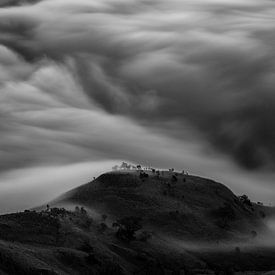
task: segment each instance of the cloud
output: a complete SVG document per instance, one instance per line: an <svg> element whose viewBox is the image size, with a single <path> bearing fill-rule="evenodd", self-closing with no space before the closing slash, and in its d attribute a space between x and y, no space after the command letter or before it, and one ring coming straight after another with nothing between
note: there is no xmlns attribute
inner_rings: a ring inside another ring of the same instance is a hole
<svg viewBox="0 0 275 275"><path fill-rule="evenodd" d="M28 0L21 6L15 1L0 9L0 170L47 165L67 165L71 163L117 159L150 163L163 167L181 163L200 174L215 175L225 181L228 177L217 175L213 164L216 158L224 161L223 173L227 175L226 168L233 173L244 173L248 177L255 169L261 179L266 172L267 186L271 186L272 173L274 169L275 151L274 142L275 138L274 51L274 31L273 16L275 5L272 1L257 2L253 0L231 1L218 0L196 1L100 0L46 0L34 2ZM253 180L252 186L258 186Z"/></svg>
<svg viewBox="0 0 275 275"><path fill-rule="evenodd" d="M34 167L23 169L17 169L11 172L7 172L1 175L0 198L0 214L22 210L41 205L44 203L48 202L62 194L66 190L76 187L80 184L83 184L93 179L93 176L98 176L111 166L114 162L106 161L99 161L95 162L88 162L66 165Z"/></svg>

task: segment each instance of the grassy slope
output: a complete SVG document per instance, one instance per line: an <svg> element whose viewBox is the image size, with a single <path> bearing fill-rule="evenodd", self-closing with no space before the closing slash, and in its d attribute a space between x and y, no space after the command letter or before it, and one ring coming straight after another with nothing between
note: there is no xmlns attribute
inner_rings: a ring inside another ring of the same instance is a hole
<svg viewBox="0 0 275 275"><path fill-rule="evenodd" d="M172 174L166 172L158 177L152 173L148 179L140 179L139 174L135 172L127 173L119 173L117 172L104 174L92 182L77 188L69 192L62 197L60 201L68 201L82 204L115 217L120 217L132 215L142 217L144 224L152 228L156 228L163 233L184 237L189 239L214 240L248 236L252 230L260 231L264 229L260 213L261 207L257 206L251 207L247 207L241 203L238 199L228 188L221 184L211 180L193 176L177 175L177 181L172 181ZM221 228L219 217L215 214L217 209L223 206L226 202L231 205L235 216L228 224L225 228Z"/></svg>
<svg viewBox="0 0 275 275"><path fill-rule="evenodd" d="M115 229L109 226L105 230L101 230L99 214L92 222L89 216L70 211L55 214L27 212L0 216L0 274L131 274L232 274L233 270L242 271L253 270L254 274L262 274L266 271L275 269L275 248L241 247L241 251L236 251L234 246L213 245L212 247L193 246L178 241L185 238L189 240L196 238L202 241L210 237L224 239L234 236L247 233L251 228L260 228L262 219L258 213L263 209L259 206L253 206L254 211L248 207L243 206L229 189L219 183L193 176L179 176L177 182L171 182L171 175L167 173L159 178L152 175L147 179L141 180L136 173L109 173L101 176L96 180L67 193L63 197L56 200L55 204L72 206L77 205L86 205L94 209L92 213L105 213L109 215L105 222L108 226L118 217L133 215L143 216L143 225L153 231L153 237L148 242L134 241L130 243L121 241L115 237ZM222 229L216 225L217 220L213 212L225 202L233 204L236 217L227 228Z"/></svg>

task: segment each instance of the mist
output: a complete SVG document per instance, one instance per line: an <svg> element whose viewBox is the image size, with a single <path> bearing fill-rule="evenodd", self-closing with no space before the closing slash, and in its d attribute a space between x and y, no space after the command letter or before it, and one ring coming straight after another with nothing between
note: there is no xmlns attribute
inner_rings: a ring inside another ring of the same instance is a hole
<svg viewBox="0 0 275 275"><path fill-rule="evenodd" d="M274 2L247 0L226 2L222 0L192 1L92 0L45 0L41 1L5 1L0 6L0 185L2 212L11 211L33 206L82 183L111 168L112 164L122 160L165 168L173 167L223 182L238 194L247 193L253 200L274 203L275 120L274 75Z"/></svg>

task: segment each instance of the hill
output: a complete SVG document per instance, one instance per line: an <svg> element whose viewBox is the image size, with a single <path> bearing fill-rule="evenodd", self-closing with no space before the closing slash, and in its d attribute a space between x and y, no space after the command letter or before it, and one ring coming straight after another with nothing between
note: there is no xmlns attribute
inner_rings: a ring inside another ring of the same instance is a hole
<svg viewBox="0 0 275 275"><path fill-rule="evenodd" d="M223 185L211 180L189 175L184 175L172 172L148 173L122 171L103 174L93 181L70 191L49 204L33 210L0 216L0 274L110 274L145 274L160 275L173 274L177 275L190 274L262 274L275 269L275 247L266 223L272 210L266 207L252 203L245 197L239 198Z"/></svg>
<svg viewBox="0 0 275 275"><path fill-rule="evenodd" d="M96 213L103 213L115 219L127 216L133 216L142 217L143 224L149 228L160 233L167 234L191 240L199 240L203 241L218 240L249 238L252 231L265 231L264 218L265 214L262 207L258 205L247 203L236 196L224 185L215 181L191 175L185 175L174 172L163 172L159 175L147 171L148 177L141 177L139 171L123 172L108 172L102 175L93 181L70 191L54 202L60 204L65 203L80 204L91 209Z"/></svg>

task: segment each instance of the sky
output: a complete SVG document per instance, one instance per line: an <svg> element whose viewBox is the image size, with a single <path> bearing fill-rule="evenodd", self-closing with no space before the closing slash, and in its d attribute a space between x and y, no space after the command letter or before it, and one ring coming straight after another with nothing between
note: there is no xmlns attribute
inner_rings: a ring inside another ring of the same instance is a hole
<svg viewBox="0 0 275 275"><path fill-rule="evenodd" d="M275 204L275 91L275 2L250 0L78 0L2 0L0 5L0 207L2 212L30 207L52 198L73 187L80 185L124 160L160 168L174 167L179 170L185 169L190 173L208 177L224 183L237 194L247 193L253 200Z"/></svg>

